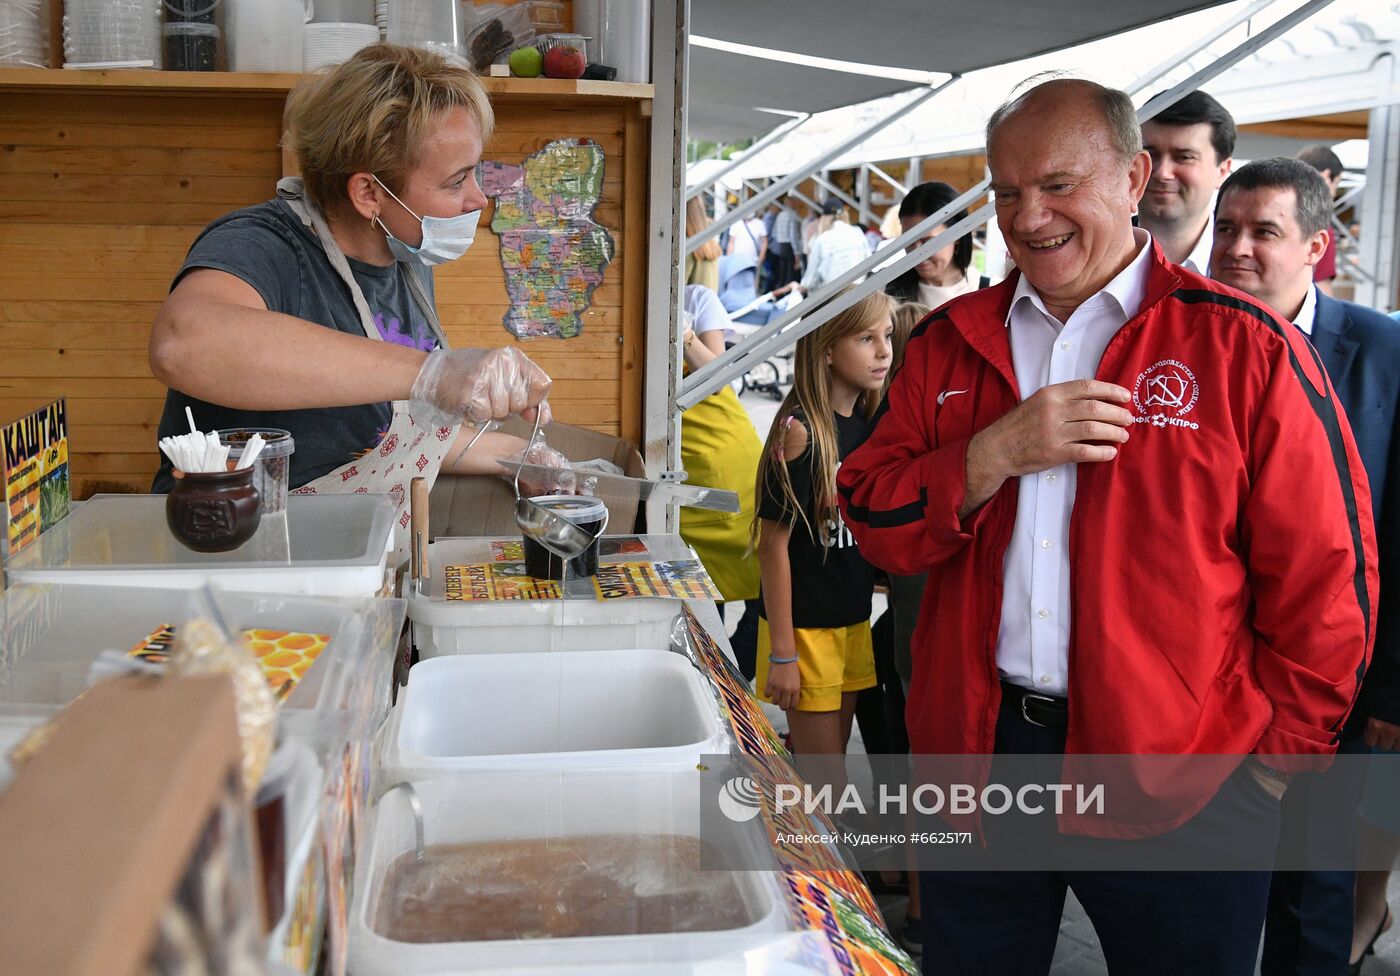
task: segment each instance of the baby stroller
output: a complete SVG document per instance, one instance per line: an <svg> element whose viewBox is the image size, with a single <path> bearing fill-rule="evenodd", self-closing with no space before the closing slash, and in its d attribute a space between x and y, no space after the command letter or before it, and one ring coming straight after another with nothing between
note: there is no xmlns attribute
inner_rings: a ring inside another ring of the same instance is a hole
<svg viewBox="0 0 1400 976"><path fill-rule="evenodd" d="M782 312L785 307L769 293L760 296L756 293L757 277L757 261L752 255L726 255L719 259L719 297L726 310L730 313L735 339L752 334ZM736 394L750 389L781 401L792 381L792 352L788 351L756 364L737 381ZM726 341L727 348L734 345L735 341Z"/></svg>

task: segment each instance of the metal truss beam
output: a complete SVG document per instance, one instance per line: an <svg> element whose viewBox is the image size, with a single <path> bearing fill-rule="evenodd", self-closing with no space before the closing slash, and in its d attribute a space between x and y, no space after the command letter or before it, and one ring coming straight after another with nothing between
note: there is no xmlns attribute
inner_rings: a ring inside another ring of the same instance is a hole
<svg viewBox="0 0 1400 976"><path fill-rule="evenodd" d="M727 165L705 177L702 182L690 186L685 193L685 202L698 195L765 149L785 138L812 117L810 113L802 113L786 122L763 137L757 142L729 159Z"/></svg>
<svg viewBox="0 0 1400 976"><path fill-rule="evenodd" d="M896 180L874 163L864 163L862 166L885 182L895 190L897 198L902 199L912 187L908 187Z"/></svg>
<svg viewBox="0 0 1400 976"><path fill-rule="evenodd" d="M689 252L709 240L717 237L726 229L750 214L757 212L825 167L832 161L866 141L873 135L907 115L955 83L962 76L954 75L940 85L928 88L904 105L860 130L836 146L824 152L797 170L774 183L764 192L724 216L686 241L686 251Z"/></svg>

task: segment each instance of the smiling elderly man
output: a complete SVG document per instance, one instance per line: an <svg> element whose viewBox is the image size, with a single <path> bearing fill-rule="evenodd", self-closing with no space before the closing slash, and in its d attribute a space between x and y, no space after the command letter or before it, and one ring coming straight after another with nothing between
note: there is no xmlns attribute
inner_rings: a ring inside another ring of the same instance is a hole
<svg viewBox="0 0 1400 976"><path fill-rule="evenodd" d="M1166 260L1155 243L1130 222L1150 174L1133 106L1125 94L1087 82L1061 79L1039 85L993 113L986 140L1000 228L1020 273L998 286L955 299L920 323L867 441L843 463L839 479L843 516L869 561L893 573L930 573L913 649L914 671L907 716L913 752L930 754L1327 756L1352 702L1369 654L1376 602L1375 545L1367 484L1349 428L1304 337L1265 308ZM925 973L1044 973L1051 965L1066 888L1072 886L1098 931L1110 971L1123 974L1251 974L1265 909L1267 872L1025 872L923 872ZM1114 822L1113 837L1147 837L1224 819L1271 845L1287 771L1252 759L1219 774L1149 823ZM1297 485L1311 486L1306 513L1297 507Z"/></svg>

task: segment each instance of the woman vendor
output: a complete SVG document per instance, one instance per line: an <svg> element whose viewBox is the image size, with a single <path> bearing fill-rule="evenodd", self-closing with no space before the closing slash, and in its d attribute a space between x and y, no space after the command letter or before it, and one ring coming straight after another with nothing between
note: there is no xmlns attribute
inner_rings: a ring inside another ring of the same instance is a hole
<svg viewBox="0 0 1400 976"><path fill-rule="evenodd" d="M502 474L496 459L520 454L525 441L492 431L462 454L478 425L516 413L531 421L542 410L551 379L516 348L447 350L433 300L432 267L459 258L471 244L485 198L474 176L494 120L488 97L476 76L425 50L377 44L297 88L289 99L287 121L302 177L279 181L276 199L217 219L194 242L154 323L149 352L152 373L169 387L158 436L186 432L185 408L190 407L200 431L237 427L284 427L296 440L289 475L293 491L389 493L402 508L411 476L435 478L439 469L461 474ZM562 467L563 457L537 444L529 460ZM164 457L153 490L168 491L173 485L170 463Z"/></svg>

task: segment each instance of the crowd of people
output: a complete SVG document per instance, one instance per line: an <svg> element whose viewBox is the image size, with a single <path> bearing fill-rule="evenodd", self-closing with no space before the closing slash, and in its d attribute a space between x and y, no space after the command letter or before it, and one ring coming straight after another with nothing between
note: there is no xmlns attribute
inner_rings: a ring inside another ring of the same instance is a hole
<svg viewBox="0 0 1400 976"><path fill-rule="evenodd" d="M1391 865L1400 851L1400 781L1325 758L1400 749L1400 441L1400 326L1380 312L1332 296L1337 263L1331 201L1343 166L1327 148L1234 166L1235 123L1219 101L1195 91L1141 126L1127 95L1085 81L1052 79L1004 104L987 123L988 169L1012 273L995 287L974 265L970 236L945 247L798 341L792 390L779 409L756 467L752 537L761 572L756 671L758 696L785 710L794 754L842 754L863 694L906 705L901 729L879 741L934 755L1209 754L1241 756L1193 797L1118 836L1190 835L1187 828L1229 819L1271 850L1283 822L1312 824L1333 846L1363 844L1371 867ZM904 943L923 952L925 973L1045 973L1051 965L1067 890L1073 890L1095 926L1111 973L1253 974L1357 973L1391 924L1385 869L1281 871L922 871L912 889ZM739 232L771 284L821 287L868 256L864 234L831 202L810 234L785 199ZM958 198L953 186L927 182L908 191L897 214L906 231ZM871 637L871 592L886 585L891 610Z"/></svg>

